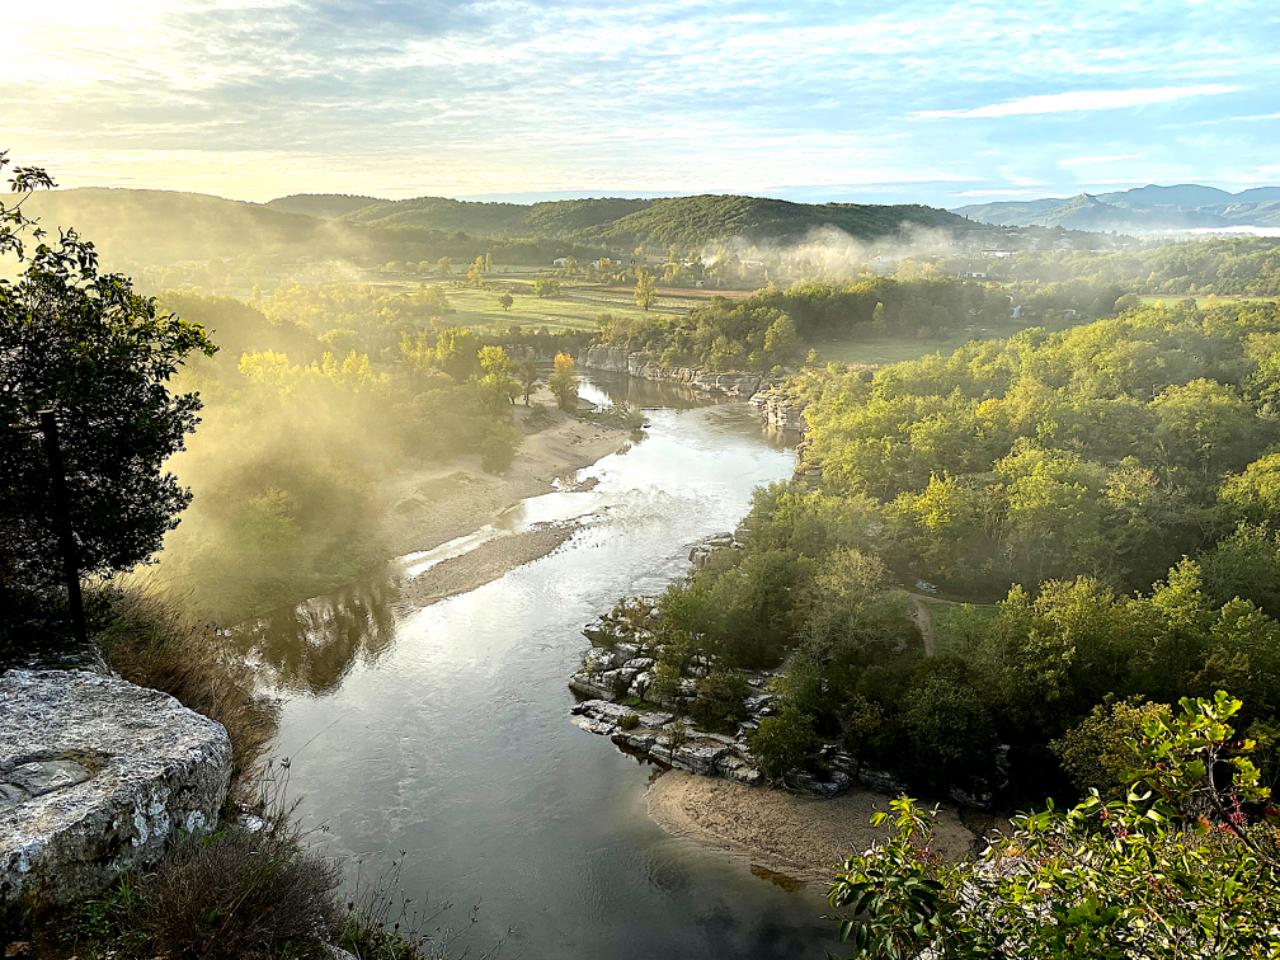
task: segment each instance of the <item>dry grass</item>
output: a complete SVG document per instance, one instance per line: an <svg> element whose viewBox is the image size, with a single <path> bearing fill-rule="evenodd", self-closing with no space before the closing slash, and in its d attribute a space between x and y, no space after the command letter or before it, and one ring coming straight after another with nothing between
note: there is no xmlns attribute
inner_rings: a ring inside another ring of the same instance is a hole
<svg viewBox="0 0 1280 960"><path fill-rule="evenodd" d="M263 817L251 825L233 821L211 835L191 835L179 840L150 871L124 875L106 895L70 911L41 917L33 934L41 956L100 960L148 960L155 957L207 960L270 960L324 956L321 946L333 936L341 909L333 894L341 879L337 863L313 850L292 816L293 808L285 802L285 784L266 771L258 801Z"/></svg>
<svg viewBox="0 0 1280 960"><path fill-rule="evenodd" d="M169 693L187 707L221 723L227 729L233 748L232 794L239 797L256 778L267 746L275 731L276 707L254 693L253 670L229 649L212 625L195 623L166 601L141 587L103 589L95 597L95 636L110 666L131 683Z"/></svg>

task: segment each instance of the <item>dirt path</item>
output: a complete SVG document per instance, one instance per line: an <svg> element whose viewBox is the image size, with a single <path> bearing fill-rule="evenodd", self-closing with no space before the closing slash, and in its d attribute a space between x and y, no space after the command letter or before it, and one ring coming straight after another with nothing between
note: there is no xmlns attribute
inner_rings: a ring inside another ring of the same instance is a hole
<svg viewBox="0 0 1280 960"><path fill-rule="evenodd" d="M920 631L926 657L932 657L936 655L936 634L932 614L929 608L929 604L922 598L914 594L909 596L909 616Z"/></svg>

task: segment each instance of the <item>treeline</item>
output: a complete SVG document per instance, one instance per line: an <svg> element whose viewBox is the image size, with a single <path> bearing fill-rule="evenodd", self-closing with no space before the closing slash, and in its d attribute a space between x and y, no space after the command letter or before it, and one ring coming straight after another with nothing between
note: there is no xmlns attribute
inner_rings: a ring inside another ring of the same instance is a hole
<svg viewBox="0 0 1280 960"><path fill-rule="evenodd" d="M1010 259L1007 269L1009 278L1046 283L1085 279L1122 285L1127 291L1150 294L1207 294L1270 297L1280 296L1280 239L1249 237L1186 241L1130 248L1104 253L1065 251L1020 254Z"/></svg>
<svg viewBox="0 0 1280 960"><path fill-rule="evenodd" d="M746 369L766 370L795 361L809 345L829 341L887 338L925 339L962 330L969 326L1009 322L1012 300L1010 291L995 285L951 279L918 279L869 278L850 283L802 282L783 290L771 285L740 301L717 297L684 316L631 319L603 318L600 342L656 353L666 365L700 365L715 370ZM1122 290L1085 284L1048 291L1034 305L1039 315L1070 308L1087 317L1110 312Z"/></svg>
<svg viewBox="0 0 1280 960"><path fill-rule="evenodd" d="M1278 413L1280 310L1268 303L1200 309L1186 303L1173 308L1149 307L1052 335L1036 331L866 373L810 372L797 389L809 399L810 431L801 478L760 492L740 534L746 549L722 552L707 568L665 594L660 621L674 660L709 652L728 668L779 667L776 710L751 741L768 771L821 766L820 745L835 740L861 761L936 787L992 783L1003 744L1016 785L1037 792L1047 783L1106 786L1108 740L1096 732L1136 721L1127 701L1164 703L1226 687L1250 702L1244 724L1261 739L1267 775L1275 777L1280 685L1280 465ZM926 596L938 584L958 599L1002 599L992 607L945 604ZM925 605L931 648L907 617L908 603ZM722 700L742 695L726 683Z"/></svg>

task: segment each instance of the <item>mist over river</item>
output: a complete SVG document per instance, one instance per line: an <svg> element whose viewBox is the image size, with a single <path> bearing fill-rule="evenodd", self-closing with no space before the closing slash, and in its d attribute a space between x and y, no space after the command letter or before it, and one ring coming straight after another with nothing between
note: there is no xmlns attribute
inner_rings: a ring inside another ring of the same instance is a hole
<svg viewBox="0 0 1280 960"><path fill-rule="evenodd" d="M455 905L438 923L460 929L474 957L512 930L500 955L536 958L790 958L819 955L830 930L820 918L824 904L817 892L789 890L753 874L748 863L665 834L645 813L645 789L655 771L570 723L567 681L588 646L580 628L626 593L655 593L686 571L689 545L705 536L733 528L747 511L753 488L791 475L794 453L767 436L746 404L694 404L678 393L623 379L584 381L581 395L599 403L623 396L644 407L651 423L643 441L582 471L573 487L525 501L490 528L440 549L406 557L394 571L404 577L505 532L548 521L580 521L574 535L555 552L468 593L416 609L396 604L390 574L313 601L258 625L257 650L280 673L285 698L277 754L291 759L291 795L301 798L300 815L329 853L361 861L365 875L404 851L403 888L418 904ZM474 903L481 906L474 926L467 917Z"/></svg>

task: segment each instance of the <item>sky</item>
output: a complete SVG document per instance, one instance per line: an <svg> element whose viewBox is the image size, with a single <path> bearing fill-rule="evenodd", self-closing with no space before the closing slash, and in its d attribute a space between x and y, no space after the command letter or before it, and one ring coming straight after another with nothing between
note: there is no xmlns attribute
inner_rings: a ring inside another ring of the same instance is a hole
<svg viewBox="0 0 1280 960"><path fill-rule="evenodd" d="M355 193L394 198L429 195L527 200L568 196L745 193L809 201L965 203L1106 191L1150 183L1202 182L1232 190L1280 182L1280 3L1266 2L880 2L876 3L637 0L631 3L511 0L48 0L18 4L0 16L0 145L17 163L47 166L63 186L123 186L189 190L257 201L299 192Z"/></svg>

